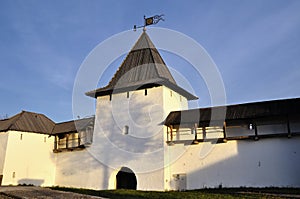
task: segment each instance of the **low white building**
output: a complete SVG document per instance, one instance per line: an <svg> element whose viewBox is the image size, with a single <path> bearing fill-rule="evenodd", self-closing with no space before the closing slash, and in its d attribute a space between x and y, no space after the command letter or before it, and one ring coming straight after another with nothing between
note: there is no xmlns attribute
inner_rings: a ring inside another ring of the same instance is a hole
<svg viewBox="0 0 300 199"><path fill-rule="evenodd" d="M198 99L194 95L178 86L160 55L147 34L143 32L107 86L85 93L96 99L96 110L95 117L55 124L51 120L40 114L24 112L9 119L0 121L0 172L3 185L27 183L44 186L52 185L96 189L112 189L123 188L145 190L181 190L214 187L300 187L300 174L298 170L300 162L300 99L290 99L188 110L188 100ZM19 127L15 118L26 119Z"/></svg>
<svg viewBox="0 0 300 199"><path fill-rule="evenodd" d="M22 112L8 119L0 120L0 184L5 185L31 184L45 186L52 186L55 181L56 159L53 150L54 137L50 135L55 125L55 123L44 115L30 112L22 111Z"/></svg>

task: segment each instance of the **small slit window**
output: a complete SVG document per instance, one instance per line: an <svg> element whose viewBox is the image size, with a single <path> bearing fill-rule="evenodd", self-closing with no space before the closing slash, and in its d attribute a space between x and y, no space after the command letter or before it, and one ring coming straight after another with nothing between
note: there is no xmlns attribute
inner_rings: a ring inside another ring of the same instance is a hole
<svg viewBox="0 0 300 199"><path fill-rule="evenodd" d="M249 131L250 130L253 130L253 124L251 122L248 126Z"/></svg>
<svg viewBox="0 0 300 199"><path fill-rule="evenodd" d="M129 98L129 92L127 92L127 98Z"/></svg>
<svg viewBox="0 0 300 199"><path fill-rule="evenodd" d="M112 94L111 93L109 99L111 102L112 98Z"/></svg>
<svg viewBox="0 0 300 199"><path fill-rule="evenodd" d="M147 89L145 89L145 96L147 96Z"/></svg>
<svg viewBox="0 0 300 199"><path fill-rule="evenodd" d="M129 134L129 126L127 125L125 125L123 129L123 134L125 135Z"/></svg>
<svg viewBox="0 0 300 199"><path fill-rule="evenodd" d="M174 92L170 91L170 95L172 98L173 93Z"/></svg>

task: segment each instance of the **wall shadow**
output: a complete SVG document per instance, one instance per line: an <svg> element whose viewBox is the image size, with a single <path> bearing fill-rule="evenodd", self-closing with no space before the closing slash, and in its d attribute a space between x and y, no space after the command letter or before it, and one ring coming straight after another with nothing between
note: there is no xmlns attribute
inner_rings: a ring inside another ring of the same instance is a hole
<svg viewBox="0 0 300 199"><path fill-rule="evenodd" d="M41 186L44 182L44 180L42 179L34 179L28 178L24 178L19 180L18 179L18 184L21 185L28 185Z"/></svg>
<svg viewBox="0 0 300 199"><path fill-rule="evenodd" d="M300 149L299 145L300 141L300 137L295 137L291 139L285 138L268 138L257 141L249 140L229 141L226 143L217 144L208 156L202 159L198 158L197 168L193 168L188 164L196 164L193 162L186 162L185 170L187 171L187 185L188 189L210 188L235 187L300 187L300 174L299 170L300 160ZM225 147L234 144L230 142L235 142L237 148L235 153L231 152L231 147ZM213 157L218 157L219 161Z"/></svg>

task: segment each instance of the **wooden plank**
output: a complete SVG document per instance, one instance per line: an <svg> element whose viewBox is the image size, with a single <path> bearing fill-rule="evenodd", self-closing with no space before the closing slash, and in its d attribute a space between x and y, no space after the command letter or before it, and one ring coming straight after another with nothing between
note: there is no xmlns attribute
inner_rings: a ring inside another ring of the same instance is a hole
<svg viewBox="0 0 300 199"><path fill-rule="evenodd" d="M58 146L56 145L58 144L57 141L57 136L55 134L54 146L54 150L57 150Z"/></svg>
<svg viewBox="0 0 300 199"><path fill-rule="evenodd" d="M204 141L206 138L206 127L204 125L202 128L202 135L204 137L202 137Z"/></svg>
<svg viewBox="0 0 300 199"><path fill-rule="evenodd" d="M257 141L259 140L258 134L257 125L258 124L254 123L255 135L254 140Z"/></svg>
<svg viewBox="0 0 300 199"><path fill-rule="evenodd" d="M68 148L69 135L70 134L66 134L66 148Z"/></svg>
<svg viewBox="0 0 300 199"><path fill-rule="evenodd" d="M195 123L193 129L194 127L194 132L195 136L194 134L195 137L192 143L193 144L198 144L199 143L197 139L197 131L198 125L199 124Z"/></svg>
<svg viewBox="0 0 300 199"><path fill-rule="evenodd" d="M174 126L170 125L170 141L168 143L169 147L170 146L174 145L173 138L173 127Z"/></svg>
<svg viewBox="0 0 300 199"><path fill-rule="evenodd" d="M223 125L223 142L226 143L227 141L226 128L226 123L224 120Z"/></svg>
<svg viewBox="0 0 300 199"><path fill-rule="evenodd" d="M79 147L81 143L80 144L81 140L80 137L80 133L78 131L78 147ZM86 130L84 133L86 134Z"/></svg>
<svg viewBox="0 0 300 199"><path fill-rule="evenodd" d="M288 134L288 138L291 138L291 134L290 123L289 117L287 115L287 126Z"/></svg>

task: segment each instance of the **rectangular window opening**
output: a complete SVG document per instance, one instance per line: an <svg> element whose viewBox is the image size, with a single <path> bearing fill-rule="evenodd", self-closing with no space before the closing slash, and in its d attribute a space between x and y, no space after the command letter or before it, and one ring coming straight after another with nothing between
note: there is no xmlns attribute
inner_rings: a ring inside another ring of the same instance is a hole
<svg viewBox="0 0 300 199"><path fill-rule="evenodd" d="M145 89L145 96L147 96L147 89Z"/></svg>

